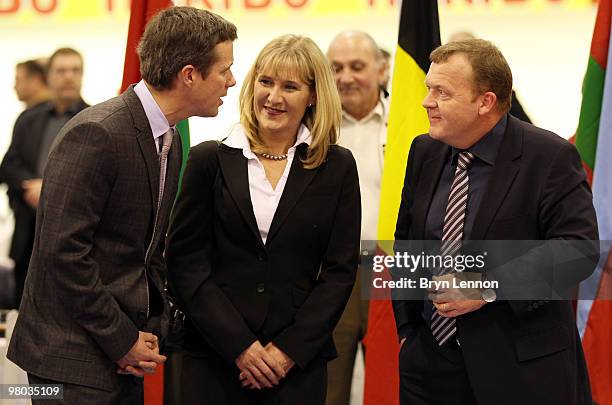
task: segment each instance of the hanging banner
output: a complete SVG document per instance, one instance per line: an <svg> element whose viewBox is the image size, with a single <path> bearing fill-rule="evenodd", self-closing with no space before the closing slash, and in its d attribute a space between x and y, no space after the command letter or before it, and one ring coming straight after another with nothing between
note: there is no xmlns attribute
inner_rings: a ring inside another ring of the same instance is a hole
<svg viewBox="0 0 612 405"><path fill-rule="evenodd" d="M303 15L308 17L327 16L354 16L367 15L373 13L395 15L400 0L230 0L175 0L176 5L204 8L228 17L251 15L270 17L281 17L289 15ZM83 20L104 18L129 19L130 0L0 0L0 21L4 22L37 23L41 21L60 22L83 22ZM455 11L470 11L481 10L491 12L502 11L510 9L525 9L531 11L546 11L552 8L559 8L573 10L591 7L597 4L597 0L439 0L440 8Z"/></svg>

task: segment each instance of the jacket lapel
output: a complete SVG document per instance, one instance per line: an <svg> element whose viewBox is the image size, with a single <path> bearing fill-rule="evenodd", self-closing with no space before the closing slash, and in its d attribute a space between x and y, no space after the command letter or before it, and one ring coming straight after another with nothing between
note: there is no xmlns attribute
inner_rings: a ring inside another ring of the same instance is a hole
<svg viewBox="0 0 612 405"><path fill-rule="evenodd" d="M511 186L519 171L519 166L513 160L519 158L522 152L523 132L516 128L515 122L515 118L508 116L508 123L504 138L500 147L493 171L489 180L478 211L476 215L473 227L468 239L475 240L481 240L485 239L488 230L499 208L505 199Z"/></svg>
<svg viewBox="0 0 612 405"><path fill-rule="evenodd" d="M147 170L150 189L151 199L153 203L154 213L158 203L159 183L159 164L156 158L157 152L150 130L148 131L142 131L138 133L137 138L145 163Z"/></svg>
<svg viewBox="0 0 612 405"><path fill-rule="evenodd" d="M441 143L440 149L431 156L428 160L424 162L420 172L418 184L414 193L415 198L419 196L424 196L417 202L415 199L413 219L415 217L414 230L414 238L425 239L426 220L430 206L444 166L448 158L450 151L450 147Z"/></svg>
<svg viewBox="0 0 612 405"><path fill-rule="evenodd" d="M123 94L122 96L130 111L133 119L134 126L137 131L137 139L147 170L151 199L153 203L153 208L152 215L155 216L155 211L158 203L159 181L159 169L158 155L149 123L141 103L131 85Z"/></svg>
<svg viewBox="0 0 612 405"><path fill-rule="evenodd" d="M302 161L306 156L307 144L300 144L297 148L287 180L286 184L271 224L266 243L269 244L279 230L281 226L299 199L306 188L315 176L319 169L304 169Z"/></svg>
<svg viewBox="0 0 612 405"><path fill-rule="evenodd" d="M235 202L240 212L252 232L263 248L263 243L259 231L255 217L249 191L248 174L248 162L241 150L230 148L222 144L218 153L220 167L226 186Z"/></svg>
<svg viewBox="0 0 612 405"><path fill-rule="evenodd" d="M172 145L168 156L164 194L162 202L162 213L168 212L168 205L171 205L175 202L169 197L174 194L178 188L178 185L182 160L182 142L178 128L174 137L173 138Z"/></svg>

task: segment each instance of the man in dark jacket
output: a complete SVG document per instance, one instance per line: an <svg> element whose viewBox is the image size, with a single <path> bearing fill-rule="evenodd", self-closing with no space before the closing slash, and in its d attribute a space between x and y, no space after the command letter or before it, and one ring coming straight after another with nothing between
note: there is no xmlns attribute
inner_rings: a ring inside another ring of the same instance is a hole
<svg viewBox="0 0 612 405"><path fill-rule="evenodd" d="M449 286L392 302L401 346L399 357L400 379L400 403L405 405L540 404L584 405L592 403L584 357L570 302L565 298L567 290L591 274L597 261L598 231L591 193L576 148L557 135L521 121L509 114L512 80L510 68L500 51L488 41L472 39L447 43L430 54L431 65L425 80L429 92L423 102L430 122L429 134L416 137L411 146L395 236L397 246L417 246L419 241L440 241L439 256L459 259L460 254L476 252L486 258L483 265L485 280L497 282L477 288L451 287L450 281L468 276L457 263L435 267L432 279L446 281ZM517 248L529 254L504 257Z"/></svg>
<svg viewBox="0 0 612 405"><path fill-rule="evenodd" d="M189 7L171 7L160 12L149 21L138 50L143 79L119 96L86 109L69 121L60 131L48 157L37 216L33 251L18 317L6 357L28 372L29 384L63 384L63 404L143 404L143 377L154 372L166 359L158 352L168 329L168 309L164 297L165 272L164 243L169 214L176 195L182 158L181 139L175 128L176 123L191 116L215 116L229 87L235 84L231 69L236 29L234 25L207 11ZM33 399L33 404L53 404L47 400Z"/></svg>

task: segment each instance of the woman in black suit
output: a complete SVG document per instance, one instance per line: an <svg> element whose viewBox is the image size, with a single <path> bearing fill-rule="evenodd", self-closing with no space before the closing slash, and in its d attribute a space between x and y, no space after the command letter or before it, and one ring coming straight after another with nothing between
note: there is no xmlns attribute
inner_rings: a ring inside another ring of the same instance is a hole
<svg viewBox="0 0 612 405"><path fill-rule="evenodd" d="M222 143L206 142L192 148L184 175L181 194L175 207L169 232L167 251L169 285L187 316L181 384L184 404L325 404L326 363L336 355L331 335L350 294L358 261L361 211L356 164L350 152L336 144L341 118L341 106L329 65L319 48L310 38L288 35L273 40L261 52L246 78L240 98L241 119Z"/></svg>

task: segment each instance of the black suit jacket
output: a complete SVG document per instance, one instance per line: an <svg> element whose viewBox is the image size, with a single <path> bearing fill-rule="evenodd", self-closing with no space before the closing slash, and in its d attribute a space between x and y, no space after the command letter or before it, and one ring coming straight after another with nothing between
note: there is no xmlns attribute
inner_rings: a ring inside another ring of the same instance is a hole
<svg viewBox="0 0 612 405"><path fill-rule="evenodd" d="M331 146L325 163L313 170L304 169L300 160L305 157L305 145L299 146L265 244L260 237L249 194L247 161L241 150L211 142L205 142L191 149L180 195L174 210L169 233L167 253L170 286L187 315L185 349L203 356L221 356L230 364L255 340L265 343L272 341L302 368L317 356L329 358L336 356L331 335L349 297L354 281L358 261L360 229L360 195L355 161L349 151L339 146Z"/></svg>
<svg viewBox="0 0 612 405"><path fill-rule="evenodd" d="M586 368L571 306L567 301L515 301L490 303L476 311L456 318L466 368L478 402L485 404L587 404L590 397ZM540 240L561 239L598 240L598 234L591 194L575 147L556 135L508 116L508 124L491 177L477 213L470 240ZM396 240L424 240L428 210L444 165L451 151L451 147L422 134L414 140L410 152L395 236ZM423 301L393 301L397 330L422 327L425 322L422 317ZM593 256L580 263L565 280L576 283L593 272L595 252L590 252Z"/></svg>
<svg viewBox="0 0 612 405"><path fill-rule="evenodd" d="M40 204L37 215L35 243L19 315L9 348L8 357L26 371L47 379L110 390L118 388L115 362L129 351L137 338L139 329L151 331L162 337L167 329L167 313L162 297L164 282L163 238L178 185L178 176L181 163L181 144L178 135L174 138L169 155L165 190L156 229L154 225L159 185L159 161L151 130L143 107L131 87L120 96L84 110L65 125L55 141L45 170ZM151 239L152 245L149 255L144 257Z"/></svg>
<svg viewBox="0 0 612 405"><path fill-rule="evenodd" d="M29 206L23 199L23 181L40 177L37 172L41 150L42 140L53 106L52 102L45 102L32 107L20 114L15 123L11 143L0 165L0 182L7 183L9 201L15 220L15 227L9 256L18 263L27 263L30 257L35 230L36 210ZM75 114L89 106L81 99L71 110Z"/></svg>

